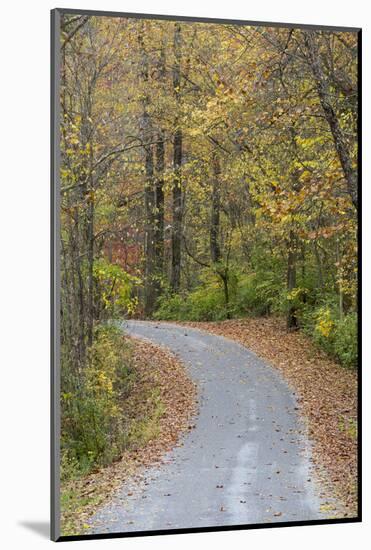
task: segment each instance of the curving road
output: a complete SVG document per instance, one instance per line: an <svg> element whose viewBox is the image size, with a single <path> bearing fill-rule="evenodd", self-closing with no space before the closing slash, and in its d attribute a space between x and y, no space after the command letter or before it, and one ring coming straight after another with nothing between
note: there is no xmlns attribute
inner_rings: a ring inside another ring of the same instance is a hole
<svg viewBox="0 0 371 550"><path fill-rule="evenodd" d="M136 321L122 323L125 332L167 347L182 360L199 389L199 412L195 428L183 437L182 446L178 446L164 456L164 464L146 470L143 482L138 486L125 484L110 503L101 508L92 519L92 533L119 532L172 529L324 519L326 515L321 512L321 499L311 471L310 447L297 411L295 396L280 374L244 347L225 338L174 324Z"/></svg>

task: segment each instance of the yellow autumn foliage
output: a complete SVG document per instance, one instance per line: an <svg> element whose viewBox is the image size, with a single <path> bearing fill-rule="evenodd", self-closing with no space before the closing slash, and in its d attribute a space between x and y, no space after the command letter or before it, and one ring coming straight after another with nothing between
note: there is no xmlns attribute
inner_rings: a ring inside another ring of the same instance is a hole
<svg viewBox="0 0 371 550"><path fill-rule="evenodd" d="M331 313L329 308L322 308L317 318L317 322L315 328L315 329L322 337L329 338L335 326L334 322L331 318Z"/></svg>

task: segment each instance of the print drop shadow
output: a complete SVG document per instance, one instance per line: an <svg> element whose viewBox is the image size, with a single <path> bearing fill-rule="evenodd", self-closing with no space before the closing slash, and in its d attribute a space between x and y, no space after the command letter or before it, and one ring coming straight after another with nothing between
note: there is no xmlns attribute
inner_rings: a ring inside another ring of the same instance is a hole
<svg viewBox="0 0 371 550"><path fill-rule="evenodd" d="M32 531L45 538L49 539L50 535L50 523L46 521L22 521L18 522L18 524L23 527Z"/></svg>

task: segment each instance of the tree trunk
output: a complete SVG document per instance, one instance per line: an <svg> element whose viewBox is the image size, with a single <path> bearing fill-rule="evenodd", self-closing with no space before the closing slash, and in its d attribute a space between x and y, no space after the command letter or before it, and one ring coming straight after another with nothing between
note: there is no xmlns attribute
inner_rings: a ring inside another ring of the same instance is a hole
<svg viewBox="0 0 371 550"><path fill-rule="evenodd" d="M165 157L164 134L162 130L157 134L156 155L156 169L155 192L155 249L156 271L157 278L163 276L164 258L164 181L163 177L165 164ZM160 285L157 283L158 293L160 290Z"/></svg>
<svg viewBox="0 0 371 550"><path fill-rule="evenodd" d="M296 286L296 238L294 233L291 229L290 232L288 247L288 253L287 276L287 290L289 294ZM298 322L296 308L295 306L290 304L288 308L287 315L287 330L294 330L298 328Z"/></svg>
<svg viewBox="0 0 371 550"><path fill-rule="evenodd" d="M339 318L341 322L344 318L344 296L342 280L341 265L341 256L340 243L338 238L336 241L336 262L338 266L338 283L339 305Z"/></svg>
<svg viewBox="0 0 371 550"><path fill-rule="evenodd" d="M310 31L305 31L305 37L306 45L308 50L310 66L316 82L318 94L324 114L331 131L335 146L345 178L347 182L348 192L356 209L358 208L358 183L357 170L352 165L352 161L350 151L343 133L337 116L331 102L331 96L326 76L323 71L317 42L318 38L318 32Z"/></svg>
<svg viewBox="0 0 371 550"><path fill-rule="evenodd" d="M219 276L221 277L223 284L224 295L225 301L225 305L226 315L227 319L230 319L229 302L229 289L228 272L224 271L226 272L222 273L219 272Z"/></svg>
<svg viewBox="0 0 371 550"><path fill-rule="evenodd" d="M316 261L317 269L318 284L319 288L323 289L324 287L324 281L323 272L322 261L319 253L318 246L316 242L314 242L314 252Z"/></svg>
<svg viewBox="0 0 371 550"><path fill-rule="evenodd" d="M164 269L164 180L165 158L165 130L161 128L157 131L156 142L156 159L155 198L155 223L154 228L155 232L154 237L155 245L155 265L156 279L155 283L156 289L156 300L161 291L161 281ZM162 42L159 63L159 79L162 85L166 86L166 69L165 46L164 39Z"/></svg>
<svg viewBox="0 0 371 550"><path fill-rule="evenodd" d="M155 259L155 200L154 177L154 159L152 142L153 134L152 122L148 112L149 98L147 93L149 76L149 65L148 54L145 48L143 38L143 34L139 34L139 41L141 52L140 79L143 86L142 113L140 129L144 146L144 159L146 180L145 182L144 197L145 217L144 240L144 310L145 316L151 316L154 310L156 298L155 279L155 268L156 264Z"/></svg>
<svg viewBox="0 0 371 550"><path fill-rule="evenodd" d="M155 198L153 183L154 170L153 169L153 152L151 146L146 146L145 151L145 167L146 179L144 196L145 206L145 226L144 245L145 267L145 292L144 311L146 316L150 316L153 312L155 304L155 286L154 277L155 273L154 220Z"/></svg>
<svg viewBox="0 0 371 550"><path fill-rule="evenodd" d="M219 179L220 173L220 161L215 153L212 160L213 166L213 176L211 200L211 209L210 232L210 247L211 261L215 263L219 262L221 255L219 241L220 219L220 183Z"/></svg>
<svg viewBox="0 0 371 550"><path fill-rule="evenodd" d="M88 264L87 283L87 340L88 346L91 346L93 341L94 313L94 279L93 275L94 263L94 200L92 196L89 196L88 200L87 215L86 240L87 238L87 260Z"/></svg>
<svg viewBox="0 0 371 550"><path fill-rule="evenodd" d="M94 245L94 217L95 213L94 194L93 163L93 148L90 142L89 169L90 173L89 182L89 187L87 190L87 202L86 229L87 263L88 261L87 280L87 341L89 348L93 342L94 314Z"/></svg>
<svg viewBox="0 0 371 550"><path fill-rule="evenodd" d="M172 239L171 272L171 277L170 284L173 292L178 292L180 287L181 263L181 246L182 224L182 182L181 175L182 153L182 130L179 125L179 116L176 114L175 125L175 130L173 144L173 154L174 182L172 196L172 212L173 216ZM181 79L180 67L181 57L181 26L176 22L174 32L174 53L175 59L173 73L173 87L178 113L180 109L181 95L180 91Z"/></svg>

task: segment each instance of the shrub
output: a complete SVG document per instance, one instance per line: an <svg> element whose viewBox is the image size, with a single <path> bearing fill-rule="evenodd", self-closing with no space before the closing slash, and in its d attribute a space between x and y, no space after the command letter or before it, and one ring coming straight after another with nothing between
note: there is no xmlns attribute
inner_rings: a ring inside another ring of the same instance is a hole
<svg viewBox="0 0 371 550"><path fill-rule="evenodd" d="M158 308L154 316L156 319L172 320L215 321L225 319L227 315L224 296L222 290L219 288L200 287L187 295L165 295L160 298L158 302Z"/></svg>
<svg viewBox="0 0 371 550"><path fill-rule="evenodd" d="M127 435L127 427L121 412L121 404L130 391L135 378L135 373L131 365L131 347L124 339L120 330L112 326L101 326L96 327L92 346L89 351L87 364L83 372L73 372L69 368L69 375L66 377L66 369L62 369L62 386L61 397L62 419L62 475L66 478L70 478L74 469L79 473L85 473L95 464L107 464L117 457L124 446Z"/></svg>
<svg viewBox="0 0 371 550"><path fill-rule="evenodd" d="M264 278L261 274L238 275L235 270L231 270L229 277L229 286L230 300L227 308L221 280L215 273L205 272L203 276L203 284L191 292L183 294L165 294L158 299L158 308L154 315L156 319L171 320L217 321L232 317L248 315L266 315L273 311L277 311L282 290L281 283L274 273L267 273Z"/></svg>
<svg viewBox="0 0 371 550"><path fill-rule="evenodd" d="M219 321L227 318L227 311L230 317L268 315L272 313L286 314L288 307L295 307L299 320L299 325L315 342L318 346L347 367L355 367L357 363L357 316L354 312L347 314L343 320L339 320L338 307L338 296L334 293L329 293L318 303L319 299L313 289L299 285L288 294L284 283L275 270L255 273L235 275L236 284L231 285L230 303L227 310L224 295L219 281L210 272L203 276L204 284L187 294L165 294L158 299L158 308L154 316L158 319L168 320L201 321Z"/></svg>
<svg viewBox="0 0 371 550"><path fill-rule="evenodd" d="M227 313L224 296L222 290L219 288L212 288L202 287L190 294L188 302L189 306L188 315L189 313L189 318L198 321L216 321L224 319L227 317Z"/></svg>
<svg viewBox="0 0 371 550"><path fill-rule="evenodd" d="M338 360L344 367L356 367L358 358L357 314L355 312L349 313L341 320L338 315L338 310L335 296L329 296L324 305L314 308L307 307L303 309L302 322L304 331L314 340L316 344L330 355Z"/></svg>
<svg viewBox="0 0 371 550"><path fill-rule="evenodd" d="M352 313L345 316L343 320L337 320L334 333L334 352L344 366L349 367L356 367L358 359L358 338L357 313Z"/></svg>
<svg viewBox="0 0 371 550"><path fill-rule="evenodd" d="M236 299L236 309L240 315L267 315L279 309L279 302L282 290L281 282L273 271L262 274L260 272L242 276L239 282Z"/></svg>
<svg viewBox="0 0 371 550"><path fill-rule="evenodd" d="M119 265L110 263L103 258L94 261L94 267L93 271L94 275L95 291L96 318L112 318L123 313L133 313L138 305L138 299L132 296L133 288L140 283L140 279L124 271Z"/></svg>
<svg viewBox="0 0 371 550"><path fill-rule="evenodd" d="M227 306L225 297L222 279L215 269L207 269L203 271L200 278L201 284L190 292L181 294L172 294L168 292L164 294L158 299L157 306L157 310L153 316L158 319L169 320L218 321L234 315L236 307L237 275L234 269L230 268L228 277L229 299L229 303Z"/></svg>
<svg viewBox="0 0 371 550"><path fill-rule="evenodd" d="M158 298L157 305L157 309L155 313L154 312L154 317L158 319L169 320L187 320L187 311L188 307L187 305L185 296L178 294L174 294L166 293Z"/></svg>

